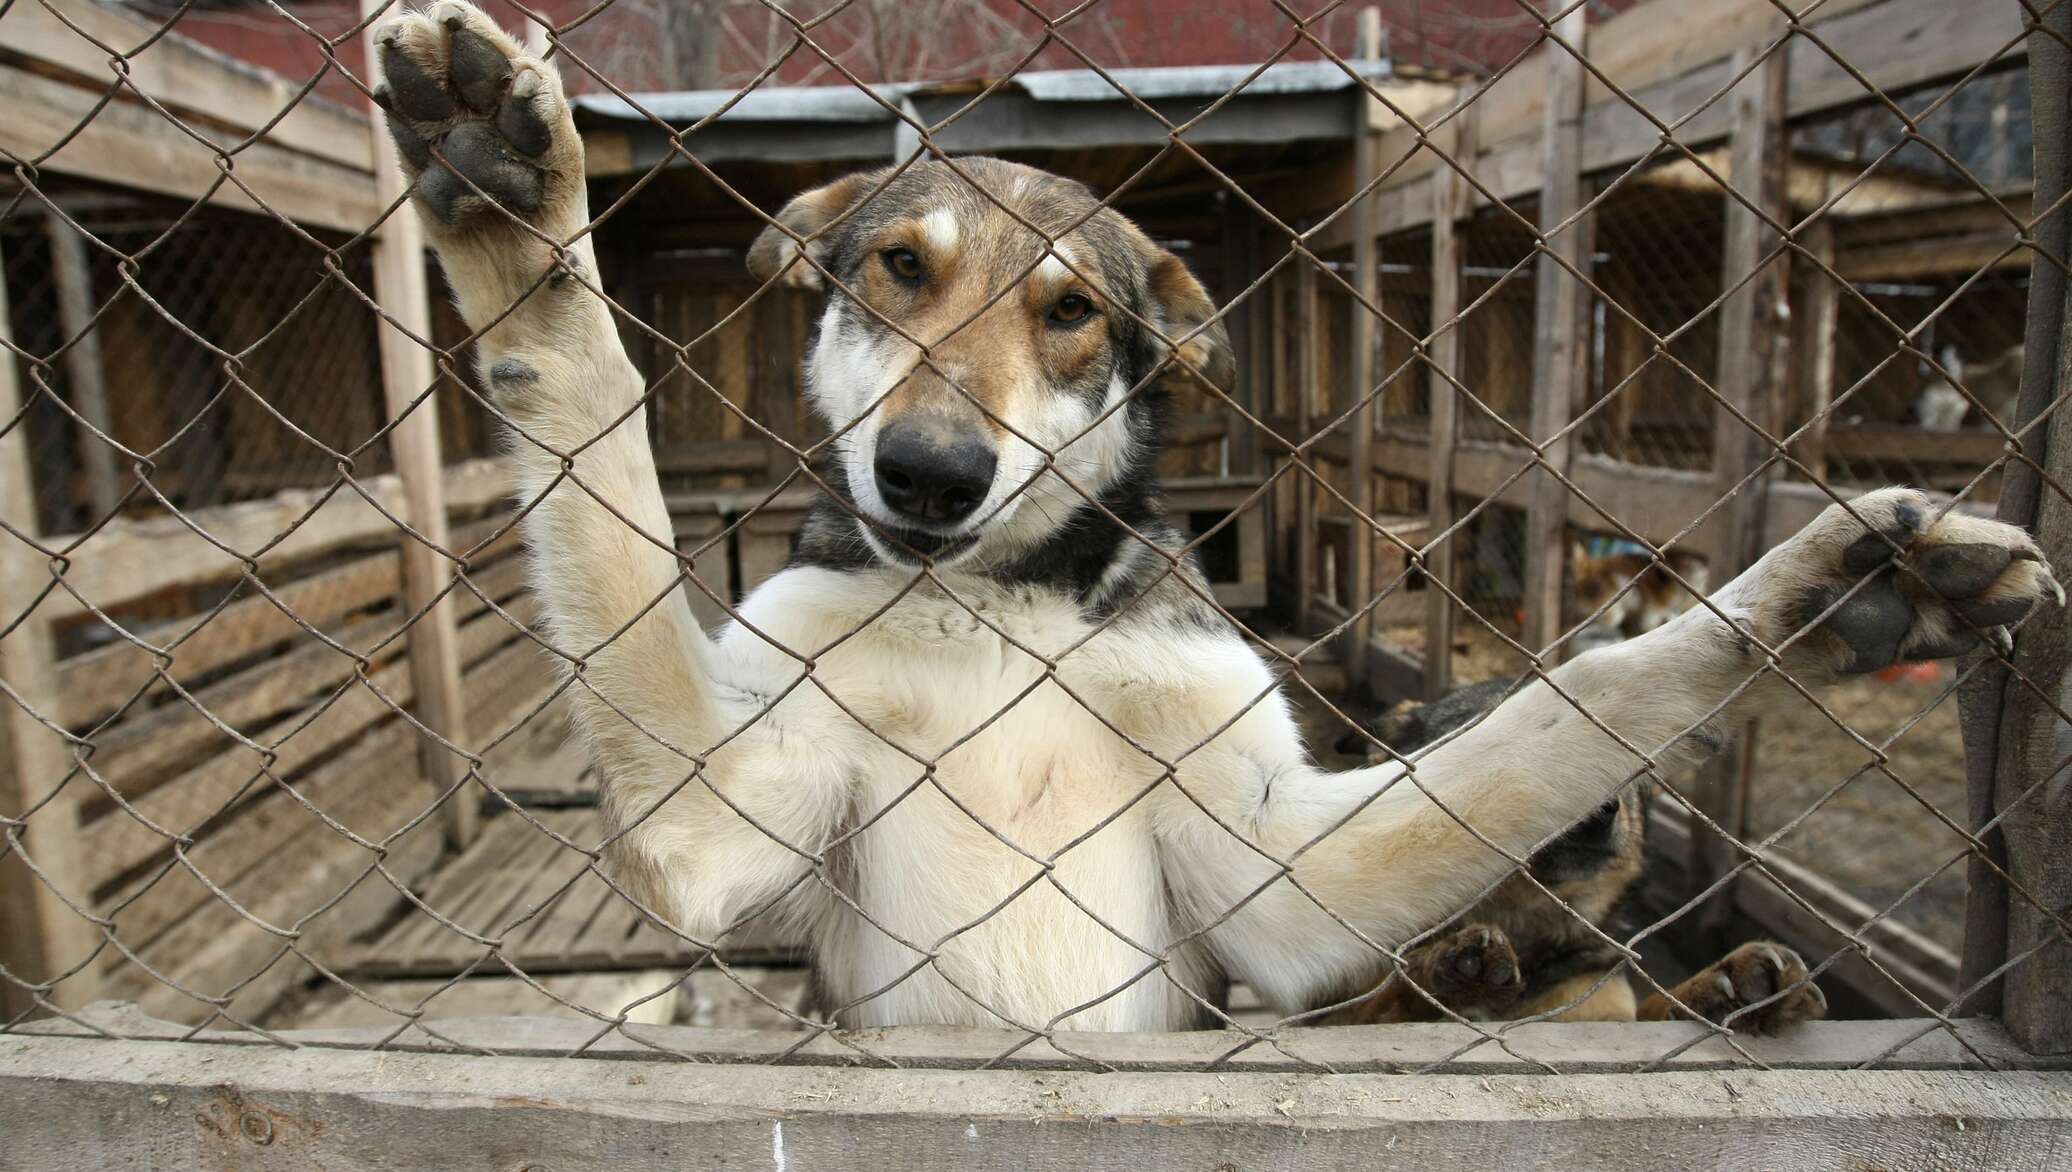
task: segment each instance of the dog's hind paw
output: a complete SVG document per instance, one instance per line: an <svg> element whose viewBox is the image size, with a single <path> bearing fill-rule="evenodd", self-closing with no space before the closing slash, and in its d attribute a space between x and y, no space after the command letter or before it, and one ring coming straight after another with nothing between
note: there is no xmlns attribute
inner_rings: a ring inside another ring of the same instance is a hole
<svg viewBox="0 0 2072 1172"><path fill-rule="evenodd" d="M2066 597L2034 539L2017 527L1952 511L1939 515L1927 496L1909 489L1885 489L1833 507L1764 558L1745 580L1756 589L1753 599L1729 598L1752 603L1754 634L1771 648L1789 647L1792 660L1842 675L1869 673L1897 663L1952 657L1988 641L2005 649L2010 628L2046 599L2061 607Z"/></svg>
<svg viewBox="0 0 2072 1172"><path fill-rule="evenodd" d="M442 0L423 13L408 13L386 20L375 34L383 80L375 92L418 202L438 224L451 228L524 230L528 226L562 242L582 226L583 151L556 71L528 54L484 13L462 0Z"/></svg>

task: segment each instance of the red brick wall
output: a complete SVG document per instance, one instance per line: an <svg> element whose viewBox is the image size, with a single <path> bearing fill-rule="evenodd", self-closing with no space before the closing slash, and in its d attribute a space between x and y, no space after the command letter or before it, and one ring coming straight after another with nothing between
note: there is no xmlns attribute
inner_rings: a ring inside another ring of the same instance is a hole
<svg viewBox="0 0 2072 1172"><path fill-rule="evenodd" d="M1028 68L1076 68L1091 60L1105 67L1248 63L1279 54L1286 60L1316 59L1318 50L1267 0L1104 0L1054 28L1046 44L1044 21L1014 0L855 0L811 34L824 54L797 48L772 78L785 84L843 84L842 68L864 81L971 78L1004 74L1033 49ZM758 0L621 0L567 36L576 55L626 89L683 88L694 82L740 85L752 78L790 45L789 29ZM195 6L179 16L177 31L231 55L301 81L327 68L325 38L343 38L336 51L345 68L364 75L357 39L349 35L359 19L357 0L317 0L288 7L316 36L260 5ZM1401 62L1447 69L1495 68L1532 43L1540 27L1517 0L1383 0L1380 7L1392 55ZM1313 23L1308 33L1343 56L1353 52L1358 4L1346 4ZM531 6L565 23L589 8L589 0L531 0ZM331 67L318 91L335 99L357 101L357 90ZM179 10L158 0L142 0L131 8L163 20ZM1053 14L1071 11L1069 0L1029 0L1030 7ZM1629 7L1637 0L1594 0L1593 16ZM673 38L666 13L692 13L702 4L705 15L677 18L685 33ZM514 27L523 19L500 0L487 0ZM829 0L791 5L802 16L825 8ZM579 90L603 88L571 66ZM1288 0L1297 10L1315 10L1319 0ZM697 48L671 49L678 39Z"/></svg>

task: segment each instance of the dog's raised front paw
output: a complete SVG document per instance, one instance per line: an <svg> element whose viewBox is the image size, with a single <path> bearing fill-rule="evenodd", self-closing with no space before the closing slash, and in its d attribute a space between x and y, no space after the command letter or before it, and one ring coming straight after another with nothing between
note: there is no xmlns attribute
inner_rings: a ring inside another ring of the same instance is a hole
<svg viewBox="0 0 2072 1172"><path fill-rule="evenodd" d="M1956 656L1977 646L1983 636L2005 646L2008 627L2024 618L2042 598L2063 606L2064 595L2035 541L2020 528L1951 511L1939 515L1926 495L1909 489L1884 489L1828 509L1809 526L1767 555L1746 580L1755 590L1752 605L1756 635L1772 648L1793 641L1796 661L1843 675L1871 672L1898 663Z"/></svg>
<svg viewBox="0 0 2072 1172"><path fill-rule="evenodd" d="M560 242L581 227L583 152L556 71L529 55L480 10L460 0L442 0L423 13L399 15L386 21L377 32L382 80L376 94L419 203L441 226L478 228L529 224Z"/></svg>

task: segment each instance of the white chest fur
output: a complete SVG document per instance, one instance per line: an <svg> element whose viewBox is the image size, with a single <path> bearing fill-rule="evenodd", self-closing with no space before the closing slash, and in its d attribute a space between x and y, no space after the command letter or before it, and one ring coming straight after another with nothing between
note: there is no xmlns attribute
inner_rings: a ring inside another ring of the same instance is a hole
<svg viewBox="0 0 2072 1172"><path fill-rule="evenodd" d="M788 730L801 773L841 772L852 796L829 856L829 878L849 896L847 902L815 883L810 918L823 978L835 995L849 1024L919 1021L1143 1030L1181 1025L1193 1005L1155 971L1175 933L1144 798L1165 770L1103 719L1129 682L1113 669L1131 637L1092 630L1063 599L959 584L959 603L932 589L916 589L887 607L907 582L893 573L848 575L798 568L772 581L743 607L750 624L814 664L811 681L796 687L801 663L740 626L725 636L721 671L747 692L768 698L791 689L765 718ZM1189 947L1172 957L1175 976L1200 977L1199 950Z"/></svg>

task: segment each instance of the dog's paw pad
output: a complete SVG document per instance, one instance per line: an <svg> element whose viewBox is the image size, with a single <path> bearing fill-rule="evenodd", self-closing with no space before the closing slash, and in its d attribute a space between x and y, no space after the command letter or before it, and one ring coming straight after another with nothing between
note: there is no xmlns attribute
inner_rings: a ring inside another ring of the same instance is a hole
<svg viewBox="0 0 2072 1172"><path fill-rule="evenodd" d="M1515 952L1507 936L1500 930L1484 925L1469 925L1448 938L1440 949L1431 976L1437 994L1449 1004L1462 1007L1499 1007L1515 997L1522 985L1521 973Z"/></svg>
<svg viewBox="0 0 2072 1172"><path fill-rule="evenodd" d="M550 203L558 189L577 196L582 182L580 143L554 71L526 55L515 42L478 9L457 0L443 0L425 14L405 14L389 20L377 35L383 80L377 94L403 164L416 180L415 194L434 219L449 226L475 220L492 225L499 216L514 227L513 215L528 221ZM579 226L572 223L546 226L558 235Z"/></svg>
<svg viewBox="0 0 2072 1172"><path fill-rule="evenodd" d="M2009 627L2025 618L2042 599L2064 597L2034 541L2019 528L1949 510L1937 513L1923 493L1890 488L1832 508L1766 558L1756 632L1774 647L1786 642L1810 649L1817 666L1842 674L1869 673L1896 663L1957 656L1978 646L1982 638L2004 648Z"/></svg>
<svg viewBox="0 0 2072 1172"><path fill-rule="evenodd" d="M1761 1033L1771 1033L1805 1021L1824 1018L1828 1004L1796 951L1769 941L1745 943L1677 988L1677 998L1692 1012L1709 1021Z"/></svg>

